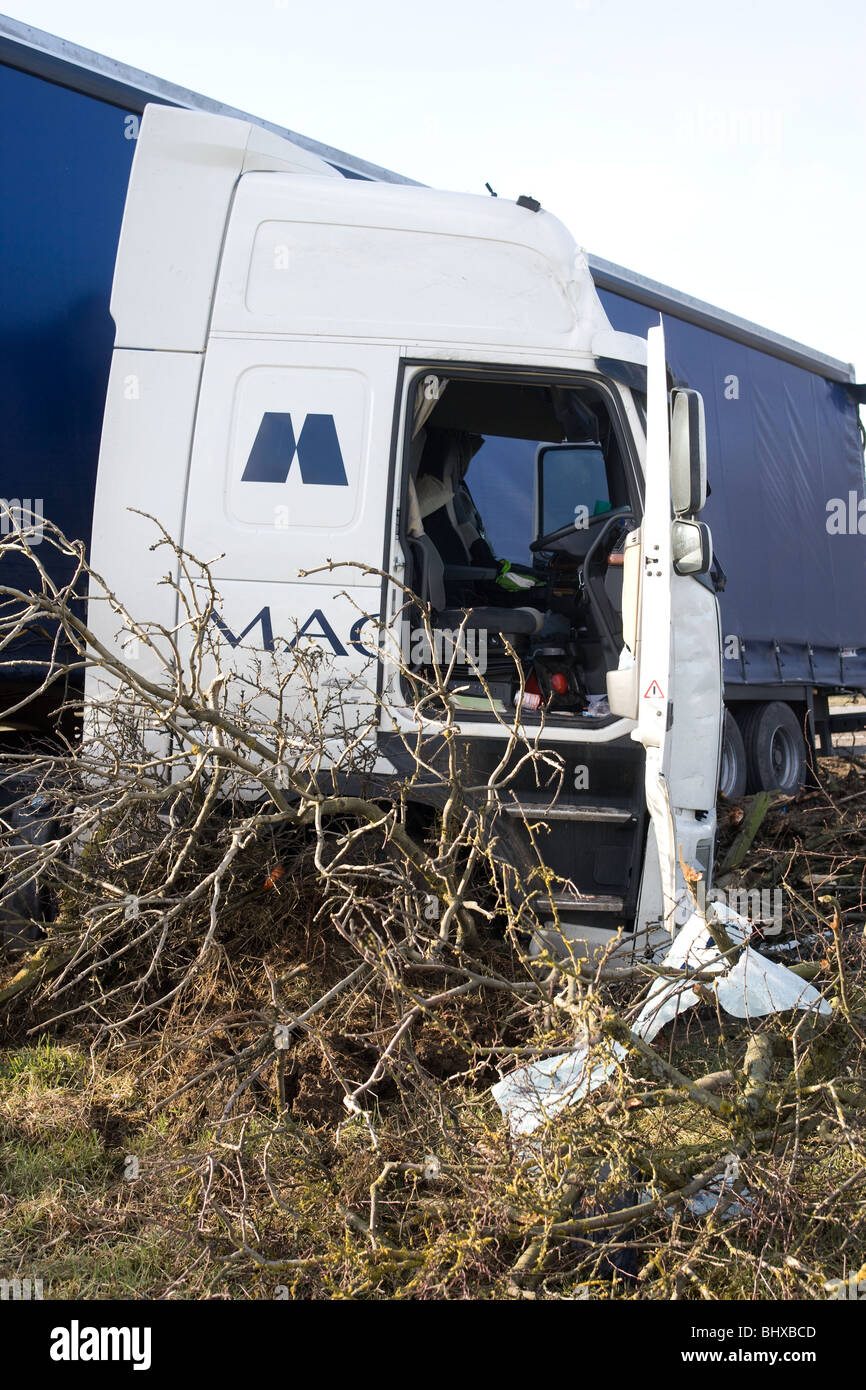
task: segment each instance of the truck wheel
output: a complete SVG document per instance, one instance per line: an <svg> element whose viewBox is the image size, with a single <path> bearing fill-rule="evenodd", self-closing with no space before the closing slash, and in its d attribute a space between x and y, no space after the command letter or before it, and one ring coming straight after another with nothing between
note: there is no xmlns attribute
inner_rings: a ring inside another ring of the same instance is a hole
<svg viewBox="0 0 866 1390"><path fill-rule="evenodd" d="M39 923L42 913L42 907L39 891L35 884L30 884L6 898L0 909L3 945L9 954L13 955L27 949L44 934Z"/></svg>
<svg viewBox="0 0 866 1390"><path fill-rule="evenodd" d="M739 726L730 712L725 711L718 793L728 800L742 797L746 793L747 775L747 763L746 752Z"/></svg>
<svg viewBox="0 0 866 1390"><path fill-rule="evenodd" d="M798 718L790 706L780 700L757 705L745 712L740 721L748 769L748 789L749 793L778 790L788 795L794 795L803 785L806 769L806 746Z"/></svg>
<svg viewBox="0 0 866 1390"><path fill-rule="evenodd" d="M50 892L35 879L6 896L0 905L0 928L3 945L11 955L27 949L44 935L42 923L53 920L54 906ZM8 819L14 833L8 845L14 860L16 852L21 853L57 837L60 832L58 821L52 817L45 795L36 795L27 806L17 806Z"/></svg>

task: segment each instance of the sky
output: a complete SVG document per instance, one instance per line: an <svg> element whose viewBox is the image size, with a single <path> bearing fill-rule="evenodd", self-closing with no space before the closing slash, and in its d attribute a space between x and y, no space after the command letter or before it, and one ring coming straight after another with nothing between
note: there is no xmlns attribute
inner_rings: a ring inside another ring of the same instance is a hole
<svg viewBox="0 0 866 1390"><path fill-rule="evenodd" d="M462 0L437 0L432 6L376 0L149 0L139 5L110 0L4 0L9 16L434 186L484 194L486 181L502 196L532 195L564 221L583 248L856 365L861 381L866 375L866 276L864 266L866 91L866 7L861 0L726 0Z"/></svg>

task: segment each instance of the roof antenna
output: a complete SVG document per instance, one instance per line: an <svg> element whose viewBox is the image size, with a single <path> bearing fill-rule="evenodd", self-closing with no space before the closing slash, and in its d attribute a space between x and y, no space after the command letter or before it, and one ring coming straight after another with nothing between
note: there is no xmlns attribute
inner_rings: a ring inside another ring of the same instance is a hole
<svg viewBox="0 0 866 1390"><path fill-rule="evenodd" d="M489 193L491 197L498 198L498 194L494 191L489 182L485 182L485 187Z"/></svg>

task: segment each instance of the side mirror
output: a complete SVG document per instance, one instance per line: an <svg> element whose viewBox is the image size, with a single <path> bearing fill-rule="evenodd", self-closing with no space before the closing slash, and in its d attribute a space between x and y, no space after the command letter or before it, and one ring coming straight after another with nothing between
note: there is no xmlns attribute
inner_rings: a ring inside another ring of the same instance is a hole
<svg viewBox="0 0 866 1390"><path fill-rule="evenodd" d="M671 467L671 489L675 516L694 516L702 510L706 502L707 479L705 410L702 396L695 390L679 389L672 392L670 453Z"/></svg>
<svg viewBox="0 0 866 1390"><path fill-rule="evenodd" d="M675 572L680 575L691 575L708 573L712 565L713 557L711 534L706 524L698 521L678 519L673 522L671 539L673 564Z"/></svg>

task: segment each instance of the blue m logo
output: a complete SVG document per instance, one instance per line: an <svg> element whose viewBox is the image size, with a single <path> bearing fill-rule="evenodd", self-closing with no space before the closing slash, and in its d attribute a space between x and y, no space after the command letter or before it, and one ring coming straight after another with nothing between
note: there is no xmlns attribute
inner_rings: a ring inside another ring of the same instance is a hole
<svg viewBox="0 0 866 1390"><path fill-rule="evenodd" d="M296 452L303 484L349 486L333 416L329 414L307 414L296 443L291 414L270 411L264 413L241 480L283 484L287 481Z"/></svg>

